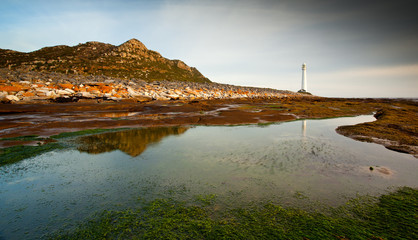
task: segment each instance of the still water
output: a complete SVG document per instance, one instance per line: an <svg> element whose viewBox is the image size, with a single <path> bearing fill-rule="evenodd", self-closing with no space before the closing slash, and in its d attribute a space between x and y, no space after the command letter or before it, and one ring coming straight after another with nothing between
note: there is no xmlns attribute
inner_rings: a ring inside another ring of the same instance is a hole
<svg viewBox="0 0 418 240"><path fill-rule="evenodd" d="M262 126L257 125L228 127L221 126L171 127L147 128L82 137L70 142L70 147L64 150L51 152L0 168L0 239L24 239L39 238L44 234L73 225L77 222L93 216L96 212L137 206L141 201L162 197L170 197L182 200L191 200L200 195L216 194L219 207L243 206L251 202L270 201L287 206L302 206L308 203L337 206L356 196L368 194L378 196L398 186L418 187L418 161L412 156L388 150L377 144L359 142L337 134L335 128L341 125L348 125L375 120L371 116L319 120L305 120Z"/></svg>

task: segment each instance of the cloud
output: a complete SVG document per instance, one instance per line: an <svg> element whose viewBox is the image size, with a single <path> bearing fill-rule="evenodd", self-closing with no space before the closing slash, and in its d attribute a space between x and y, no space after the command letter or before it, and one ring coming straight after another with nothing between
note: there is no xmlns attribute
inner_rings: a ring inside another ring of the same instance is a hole
<svg viewBox="0 0 418 240"><path fill-rule="evenodd" d="M240 1L226 0L197 1L183 0L137 1L131 0L113 1L109 0L49 1L44 0L22 1L5 1L4 8L6 12L0 16L0 40L0 47L26 51L32 51L42 47L61 44L72 45L92 40L100 41L117 45L133 37L142 41L148 48L159 52L167 58L184 60L188 65L196 67L213 81L243 85L272 87L281 89L300 90L300 65L304 62L308 62L309 87L318 94L328 96L337 93L343 96L365 94L369 91L381 96L392 94L391 87L398 89L404 85L404 91L396 91L402 95L414 95L410 89L416 79L414 71L407 67L418 65L418 30L414 11L407 4L390 1L342 1L328 0L316 1L310 0L290 1L261 0L257 1L245 0Z"/></svg>
<svg viewBox="0 0 418 240"><path fill-rule="evenodd" d="M412 64L410 65L406 65L382 67L372 67L349 69L339 71L322 73L312 72L308 77L310 90L320 95L331 96L358 97L402 97L417 98L418 96L416 89L418 89L418 64Z"/></svg>

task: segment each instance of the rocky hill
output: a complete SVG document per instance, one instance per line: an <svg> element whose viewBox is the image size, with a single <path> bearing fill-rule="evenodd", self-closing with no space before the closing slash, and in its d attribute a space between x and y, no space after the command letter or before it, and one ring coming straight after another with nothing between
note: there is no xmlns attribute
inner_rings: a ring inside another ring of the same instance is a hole
<svg viewBox="0 0 418 240"><path fill-rule="evenodd" d="M196 68L187 66L185 63L179 60L170 60L161 56L158 52L147 49L143 43L136 39L132 39L118 46L97 42L89 42L72 47L63 45L43 48L39 50L27 53L10 50L0 49L0 68L7 68L11 70L20 70L63 73L68 74L105 76L125 79L131 79L133 78L149 82L166 80L166 81L205 82L211 82L207 78L200 73Z"/></svg>

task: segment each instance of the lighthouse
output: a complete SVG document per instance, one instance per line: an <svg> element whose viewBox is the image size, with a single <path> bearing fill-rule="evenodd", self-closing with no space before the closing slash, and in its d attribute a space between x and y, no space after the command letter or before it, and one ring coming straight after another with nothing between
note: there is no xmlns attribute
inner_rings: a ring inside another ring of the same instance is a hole
<svg viewBox="0 0 418 240"><path fill-rule="evenodd" d="M301 90L298 92L307 92L307 85L306 70L306 63L303 63L302 66L302 83Z"/></svg>

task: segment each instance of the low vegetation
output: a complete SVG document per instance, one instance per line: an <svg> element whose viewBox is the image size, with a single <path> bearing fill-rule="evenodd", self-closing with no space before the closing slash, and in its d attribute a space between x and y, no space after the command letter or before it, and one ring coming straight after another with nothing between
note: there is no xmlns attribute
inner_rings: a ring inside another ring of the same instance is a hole
<svg viewBox="0 0 418 240"><path fill-rule="evenodd" d="M123 211L105 211L97 218L85 223L81 223L78 228L65 232L56 233L51 239L418 239L418 190L404 187L393 193L376 198L360 198L350 201L344 206L333 209L327 214L316 212L310 212L294 208L284 208L278 205L267 203L261 207L257 206L227 210L221 213L215 211L214 203L212 194L203 204L190 204L169 199L159 199L152 201L137 209L130 209Z"/></svg>
<svg viewBox="0 0 418 240"><path fill-rule="evenodd" d="M36 156L43 153L58 149L62 149L64 147L60 144L58 143L50 143L46 144L37 146L27 146L21 145L0 149L0 166L2 166L8 164L15 163L24 159Z"/></svg>
<svg viewBox="0 0 418 240"><path fill-rule="evenodd" d="M37 135L27 135L23 136L15 137L4 138L0 138L0 141L34 141L43 140L43 138L41 138Z"/></svg>
<svg viewBox="0 0 418 240"><path fill-rule="evenodd" d="M341 134L361 141L374 142L381 144L390 149L393 150L412 154L417 157L418 155L418 120L417 122L418 106L415 104L397 104L395 105L385 106L378 110L375 115L377 120L373 122L363 123L352 126L341 126L337 128L337 132Z"/></svg>
<svg viewBox="0 0 418 240"><path fill-rule="evenodd" d="M93 75L98 76L104 75L106 76L127 79L135 78L150 81L159 81L164 80L175 81L198 82L210 82L209 79L202 75L196 68L190 67L180 60L170 60L161 56L159 53L148 49L139 40L132 39L118 46L97 42L89 42L75 46L61 46L46 47L39 50L27 53L10 50L0 49L0 67L11 69L24 69L43 72L47 71L54 72L59 72L67 74Z"/></svg>
<svg viewBox="0 0 418 240"><path fill-rule="evenodd" d="M116 129L89 129L80 131L70 132L66 132L51 136L50 138L41 138L36 135L29 135L17 137L5 138L1 138L0 141L14 141L18 142L23 141L39 141L45 140L47 144L42 144L39 142L37 146L18 145L1 149L0 150L0 166L8 164L15 163L28 158L34 157L43 153L51 151L58 149L62 149L65 147L60 143L53 140L74 137L93 134L97 134L106 132L126 130L130 128L118 128Z"/></svg>
<svg viewBox="0 0 418 240"><path fill-rule="evenodd" d="M326 213L317 211L308 211L296 208L288 208L270 203L220 211L214 195L201 196L194 203L177 201L172 199L159 199L141 204L139 208L120 211L107 211L73 229L65 229L51 236L52 239L218 239L222 238L227 239L418 239L418 189L404 187L395 192L376 198L361 198L350 201L343 207L329 209ZM394 143L386 147L398 147L402 150L417 147L417 104L411 101L357 100L339 100L317 98L276 101L268 103L241 104L241 111L269 110L296 115L301 118L320 118L375 113L376 121L352 126L339 127L337 132L364 141L377 141L374 139L385 139ZM0 149L0 166L11 163L49 151L64 147L59 143L50 143L39 146L17 146ZM91 129L81 131L58 134L50 138L57 139L113 131L118 131L124 129ZM14 138L3 138L2 141L37 141L39 137L34 135Z"/></svg>

